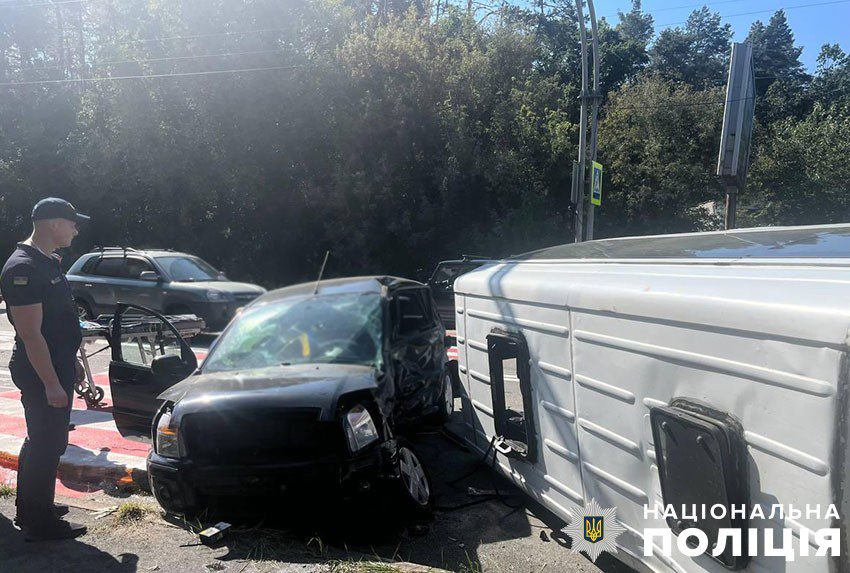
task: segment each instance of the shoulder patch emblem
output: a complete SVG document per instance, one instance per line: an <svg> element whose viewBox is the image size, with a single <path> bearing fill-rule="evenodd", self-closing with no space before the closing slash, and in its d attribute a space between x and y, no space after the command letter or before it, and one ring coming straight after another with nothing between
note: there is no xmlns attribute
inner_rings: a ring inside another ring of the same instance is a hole
<svg viewBox="0 0 850 573"><path fill-rule="evenodd" d="M13 285L16 286L27 286L30 279L26 276L14 276L13 279Z"/></svg>

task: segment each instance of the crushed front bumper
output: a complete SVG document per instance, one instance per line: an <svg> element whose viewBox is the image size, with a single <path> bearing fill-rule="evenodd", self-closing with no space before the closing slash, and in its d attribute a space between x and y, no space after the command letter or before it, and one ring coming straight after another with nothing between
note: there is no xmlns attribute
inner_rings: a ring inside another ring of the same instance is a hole
<svg viewBox="0 0 850 573"><path fill-rule="evenodd" d="M148 457L147 466L152 492L162 507L170 513L192 516L203 510L210 499L241 497L283 497L318 490L324 493L335 491L344 497L352 497L370 492L380 486L380 482L394 476L395 441L391 440L382 444L371 446L366 452L347 458L332 456L306 461L296 461L257 465L198 464L189 459L164 458L152 452Z"/></svg>

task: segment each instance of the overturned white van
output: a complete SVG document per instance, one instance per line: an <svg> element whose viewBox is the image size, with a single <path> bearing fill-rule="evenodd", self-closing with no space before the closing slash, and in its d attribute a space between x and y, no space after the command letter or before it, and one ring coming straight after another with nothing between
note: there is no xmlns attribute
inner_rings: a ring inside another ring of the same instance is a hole
<svg viewBox="0 0 850 573"><path fill-rule="evenodd" d="M802 572L847 571L848 457L848 335L850 331L850 225L776 228L604 240L548 248L486 266L460 277L455 284L463 438L483 454L495 451L497 469L567 522L576 518L593 499L603 508L616 508L616 519L626 531L617 537L617 557L640 570L696 572L728 570ZM670 551L652 541L652 555L644 554L646 533L663 529L673 541ZM704 532L708 547L679 543L683 530ZM701 514L700 505L725 507L722 518ZM834 531L836 540L827 553L824 539L810 532ZM774 534L774 550L765 546L766 530ZM666 515L655 506L675 507L678 516ZM743 549L732 548L735 539L743 539Z"/></svg>

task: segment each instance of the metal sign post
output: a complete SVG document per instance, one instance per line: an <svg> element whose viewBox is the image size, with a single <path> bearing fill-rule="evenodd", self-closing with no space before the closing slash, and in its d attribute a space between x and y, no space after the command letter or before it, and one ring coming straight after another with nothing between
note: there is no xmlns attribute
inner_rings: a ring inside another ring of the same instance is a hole
<svg viewBox="0 0 850 573"><path fill-rule="evenodd" d="M720 150L717 167L717 175L725 185L726 197L725 229L735 228L738 193L745 188L754 118L755 96L755 87L752 57L752 45L748 42L734 43L732 48L721 138Z"/></svg>
<svg viewBox="0 0 850 573"><path fill-rule="evenodd" d="M591 116L590 151L590 157L593 167L593 173L595 177L595 168L598 164L600 169L599 190L599 203L593 200L593 186L591 192L591 202L587 215L587 225L586 236L587 240L594 240L595 206L601 206L601 165L596 163L598 138L598 115L599 105L602 98L600 91L600 64L597 22L593 0L586 0L590 19L592 39L593 84ZM591 182L595 186L595 180L592 176Z"/></svg>

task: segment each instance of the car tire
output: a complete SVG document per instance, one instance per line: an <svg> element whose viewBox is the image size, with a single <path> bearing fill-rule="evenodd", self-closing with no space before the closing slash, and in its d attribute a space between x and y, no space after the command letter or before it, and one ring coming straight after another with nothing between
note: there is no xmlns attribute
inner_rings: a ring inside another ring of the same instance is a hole
<svg viewBox="0 0 850 573"><path fill-rule="evenodd" d="M401 511L402 516L415 520L426 519L432 517L434 490L428 472L409 441L403 438L398 438L395 459L397 476L392 480L393 502L392 506Z"/></svg>
<svg viewBox="0 0 850 573"><path fill-rule="evenodd" d="M77 311L78 317L83 320L93 320L94 318L93 313L89 304L84 300L79 298L75 298L75 304Z"/></svg>
<svg viewBox="0 0 850 573"><path fill-rule="evenodd" d="M447 367L441 375L441 384L440 393L438 401L438 409L437 420L441 425L449 422L454 411L455 386L451 370Z"/></svg>

